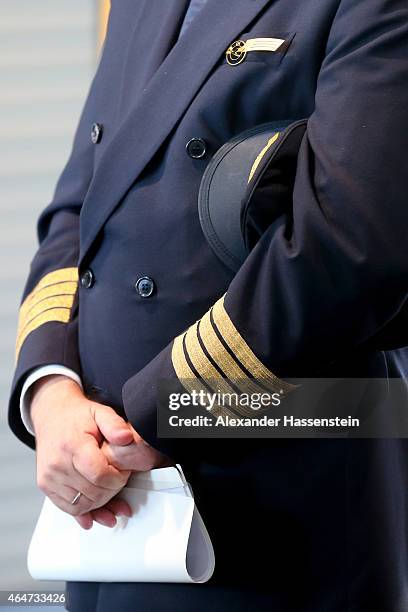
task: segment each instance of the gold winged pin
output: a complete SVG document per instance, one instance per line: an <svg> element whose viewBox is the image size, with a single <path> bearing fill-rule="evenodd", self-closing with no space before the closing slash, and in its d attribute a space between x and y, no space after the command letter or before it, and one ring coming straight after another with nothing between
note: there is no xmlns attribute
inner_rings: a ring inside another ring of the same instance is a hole
<svg viewBox="0 0 408 612"><path fill-rule="evenodd" d="M273 38L253 38L245 41L239 40L234 41L228 48L226 52L226 59L229 64L234 66L243 62L248 52L255 51L264 51L275 52L280 48L285 41L285 39Z"/></svg>

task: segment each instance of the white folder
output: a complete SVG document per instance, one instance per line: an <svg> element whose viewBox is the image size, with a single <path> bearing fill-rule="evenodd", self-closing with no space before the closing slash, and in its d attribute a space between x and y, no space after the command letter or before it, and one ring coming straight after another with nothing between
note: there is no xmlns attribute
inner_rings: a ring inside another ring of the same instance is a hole
<svg viewBox="0 0 408 612"><path fill-rule="evenodd" d="M163 468L132 474L120 495L131 505L133 517L117 517L117 525L111 529L95 522L90 530L83 530L73 517L61 510L46 497L32 536L27 555L28 570L34 579L45 580L118 582L164 582L195 583L206 582L213 574L215 562L213 547L206 528L195 504L192 492L179 465L173 467Z"/></svg>

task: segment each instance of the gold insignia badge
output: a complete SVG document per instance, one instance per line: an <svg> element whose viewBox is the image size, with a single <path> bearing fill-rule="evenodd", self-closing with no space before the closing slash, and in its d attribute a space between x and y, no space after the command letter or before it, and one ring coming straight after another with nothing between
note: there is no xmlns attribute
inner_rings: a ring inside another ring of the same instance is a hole
<svg viewBox="0 0 408 612"><path fill-rule="evenodd" d="M265 51L274 52L278 50L285 41L284 39L272 38L255 38L253 39L249 39L245 41L239 40L234 41L228 48L226 52L226 61L232 66L237 65L243 62L248 52L253 51Z"/></svg>
<svg viewBox="0 0 408 612"><path fill-rule="evenodd" d="M245 42L241 40L237 40L230 45L226 52L226 56L227 62L231 65L236 65L242 62L246 58Z"/></svg>

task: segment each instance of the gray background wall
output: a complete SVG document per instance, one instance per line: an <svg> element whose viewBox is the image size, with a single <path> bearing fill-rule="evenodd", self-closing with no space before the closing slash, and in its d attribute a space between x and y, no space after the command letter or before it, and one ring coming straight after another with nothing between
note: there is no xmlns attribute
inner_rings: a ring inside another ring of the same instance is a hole
<svg viewBox="0 0 408 612"><path fill-rule="evenodd" d="M96 56L97 0L0 0L0 297L0 398L1 402L0 421L0 591L63 587L54 583L49 585L32 581L26 569L25 558L30 536L42 502L42 495L35 486L35 454L15 438L7 426L7 401L14 360L14 346L19 302L30 260L36 248L35 223L39 213L50 201L56 180L68 156L76 123L95 68Z"/></svg>

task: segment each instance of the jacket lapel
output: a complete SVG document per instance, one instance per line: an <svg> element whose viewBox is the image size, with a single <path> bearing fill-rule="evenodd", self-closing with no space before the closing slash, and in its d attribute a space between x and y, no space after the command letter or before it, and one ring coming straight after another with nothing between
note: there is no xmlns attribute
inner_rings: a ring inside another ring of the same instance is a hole
<svg viewBox="0 0 408 612"><path fill-rule="evenodd" d="M208 0L206 4L173 47L147 84L136 104L122 121L116 134L106 147L92 181L82 210L80 264L97 234L111 213L143 170L178 121L214 65L237 35L249 24L270 0L236 0L230 1Z"/></svg>
<svg viewBox="0 0 408 612"><path fill-rule="evenodd" d="M131 15L135 5L135 0L131 0L132 5L129 9L128 18L137 22L128 56L129 63L133 65L137 63L137 83L132 83L132 99L137 100L140 93L162 63L174 45L176 41L190 0L145 0L141 12L137 14L136 18ZM123 101L128 106L132 106L132 101L127 99ZM132 67L126 66L132 71Z"/></svg>

